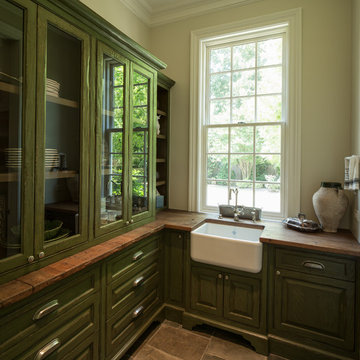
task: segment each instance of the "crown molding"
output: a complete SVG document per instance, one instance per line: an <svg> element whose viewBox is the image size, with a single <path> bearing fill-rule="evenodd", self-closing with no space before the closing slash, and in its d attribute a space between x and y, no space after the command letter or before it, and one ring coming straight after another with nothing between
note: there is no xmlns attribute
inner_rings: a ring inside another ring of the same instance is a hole
<svg viewBox="0 0 360 360"><path fill-rule="evenodd" d="M128 7L131 11L149 26L152 27L163 25L169 23L186 19L208 13L214 12L221 9L238 6L242 6L261 1L264 0L207 0L195 2L191 2L181 5L169 5L158 11L151 9L151 8L146 0L132 1L134 0L121 0L124 5Z"/></svg>

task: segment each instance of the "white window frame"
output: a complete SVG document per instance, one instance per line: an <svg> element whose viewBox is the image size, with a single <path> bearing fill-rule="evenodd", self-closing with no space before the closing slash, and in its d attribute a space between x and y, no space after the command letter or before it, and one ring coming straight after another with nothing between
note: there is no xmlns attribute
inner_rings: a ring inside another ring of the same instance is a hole
<svg viewBox="0 0 360 360"><path fill-rule="evenodd" d="M283 116L286 122L283 127L285 132L282 152L284 155L282 159L282 202L281 206L282 212L278 214L264 213L265 217L278 219L289 215L294 216L299 212L300 205L301 140L301 23L301 9L291 10L237 22L191 32L190 96L190 129L189 184L189 191L188 210L208 212L213 209L202 207L202 192L204 187L202 183L200 171L204 171L203 164L206 145L202 136L201 126L206 115L206 62L206 52L209 45L230 42L243 38L249 39L263 35L270 35L285 31L284 41L287 52L284 59L286 62L287 74L285 86L286 100L283 104ZM227 199L223 199L226 204Z"/></svg>

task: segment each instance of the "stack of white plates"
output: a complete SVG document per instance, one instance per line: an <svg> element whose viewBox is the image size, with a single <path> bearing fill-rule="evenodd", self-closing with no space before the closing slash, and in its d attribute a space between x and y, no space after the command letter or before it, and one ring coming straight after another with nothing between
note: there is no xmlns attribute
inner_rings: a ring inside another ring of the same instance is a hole
<svg viewBox="0 0 360 360"><path fill-rule="evenodd" d="M49 149L45 149L45 168L54 168L54 167L58 168L60 164L59 159L58 149L51 149L47 148Z"/></svg>
<svg viewBox="0 0 360 360"><path fill-rule="evenodd" d="M59 97L60 85L61 84L56 81L52 79L48 78L46 80L46 94L49 95L57 97Z"/></svg>
<svg viewBox="0 0 360 360"><path fill-rule="evenodd" d="M11 168L21 168L22 164L22 149L20 148L7 148L3 151L5 151L6 159L6 167ZM58 168L60 164L58 150L56 149L45 149L45 168L48 169L54 168Z"/></svg>
<svg viewBox="0 0 360 360"><path fill-rule="evenodd" d="M21 168L22 162L22 148L7 148L3 151L5 151L6 159L6 167L11 168Z"/></svg>

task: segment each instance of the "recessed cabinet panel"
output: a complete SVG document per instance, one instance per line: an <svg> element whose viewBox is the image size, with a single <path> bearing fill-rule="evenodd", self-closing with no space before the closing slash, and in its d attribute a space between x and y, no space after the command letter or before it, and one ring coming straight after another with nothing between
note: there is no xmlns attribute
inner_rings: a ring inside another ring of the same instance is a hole
<svg viewBox="0 0 360 360"><path fill-rule="evenodd" d="M144 75L134 70L133 75L133 91L132 126L132 214L135 215L149 210L149 152L150 148L149 144L150 110L150 79Z"/></svg>
<svg viewBox="0 0 360 360"><path fill-rule="evenodd" d="M34 92L29 93L29 83L34 82L35 65L34 58L28 52L30 46L34 44L36 38L32 35L25 35L30 25L34 25L36 12L36 8L33 4L20 0L18 4L8 1L1 1L0 6L0 260L2 260L0 271L6 268L7 263L6 259L18 265L26 261L25 256L32 255L32 229L27 212L31 207L33 203L32 187L33 183L31 175L32 170L33 154L28 151L34 139L34 132L28 128L34 128L34 106L30 106L34 101Z"/></svg>

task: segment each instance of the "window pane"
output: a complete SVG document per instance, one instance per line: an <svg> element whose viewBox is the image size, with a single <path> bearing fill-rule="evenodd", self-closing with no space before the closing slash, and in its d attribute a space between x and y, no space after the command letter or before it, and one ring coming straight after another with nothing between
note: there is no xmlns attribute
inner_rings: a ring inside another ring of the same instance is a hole
<svg viewBox="0 0 360 360"><path fill-rule="evenodd" d="M114 94L113 103L113 107L115 108L119 108L123 106L123 88L121 87L117 88L115 88L114 91L113 96Z"/></svg>
<svg viewBox="0 0 360 360"><path fill-rule="evenodd" d="M122 139L123 133L121 132L111 132L111 143L110 152L115 153L123 153L123 143Z"/></svg>
<svg viewBox="0 0 360 360"><path fill-rule="evenodd" d="M215 74L210 76L210 97L212 98L216 98L229 97L230 95L230 74Z"/></svg>
<svg viewBox="0 0 360 360"><path fill-rule="evenodd" d="M232 104L232 123L250 122L254 122L255 116L255 98L253 97L247 97L243 98L239 98L233 99Z"/></svg>
<svg viewBox="0 0 360 360"><path fill-rule="evenodd" d="M251 155L230 155L231 176L231 180L252 180L253 178L253 156Z"/></svg>
<svg viewBox="0 0 360 360"><path fill-rule="evenodd" d="M231 128L231 151L232 153L253 152L253 127L242 127L238 128Z"/></svg>
<svg viewBox="0 0 360 360"><path fill-rule="evenodd" d="M255 67L255 43L249 43L251 44L246 44L233 47L233 69L235 70L248 68Z"/></svg>
<svg viewBox="0 0 360 360"><path fill-rule="evenodd" d="M239 189L238 198L238 205L251 206L253 206L253 185L252 183L242 182L231 182L229 187L233 188L237 187ZM229 203L232 205L235 205L235 196L236 195L232 194L232 197Z"/></svg>
<svg viewBox="0 0 360 360"><path fill-rule="evenodd" d="M279 182L280 180L280 175L281 159L280 155L266 155L260 156L256 156L256 181L260 181Z"/></svg>
<svg viewBox="0 0 360 360"><path fill-rule="evenodd" d="M136 128L138 127L143 128L147 128L148 124L148 107L146 106L142 107L137 107L133 109L133 127Z"/></svg>
<svg viewBox="0 0 360 360"><path fill-rule="evenodd" d="M210 73L226 71L231 69L231 48L229 47L227 48L223 48L219 49L211 50L210 57Z"/></svg>
<svg viewBox="0 0 360 360"><path fill-rule="evenodd" d="M147 131L138 131L134 130L132 138L133 153L137 154L142 153L147 153L148 147L147 148L148 141L147 137L148 133Z"/></svg>
<svg viewBox="0 0 360 360"><path fill-rule="evenodd" d="M281 95L271 95L267 96L261 96L257 97L257 122L273 122L282 120L282 104Z"/></svg>
<svg viewBox="0 0 360 360"><path fill-rule="evenodd" d="M227 204L228 194L228 189L227 182L225 181L207 181L206 198L206 205L209 206L217 206L221 204Z"/></svg>
<svg viewBox="0 0 360 360"><path fill-rule="evenodd" d="M207 160L207 178L210 179L228 179L228 156L226 155L208 155Z"/></svg>
<svg viewBox="0 0 360 360"><path fill-rule="evenodd" d="M113 112L112 124L112 128L117 128L121 129L123 126L123 115L124 113L123 108L119 108L121 109L115 109Z"/></svg>
<svg viewBox="0 0 360 360"><path fill-rule="evenodd" d="M111 164L111 168L108 170L108 174L114 174L121 175L122 173L123 166L122 159L122 154L111 154L110 157Z"/></svg>
<svg viewBox="0 0 360 360"><path fill-rule="evenodd" d="M234 72L232 78L232 96L246 96L253 95L255 92L255 71L253 70L246 70L244 71Z"/></svg>
<svg viewBox="0 0 360 360"><path fill-rule="evenodd" d="M282 90L282 71L281 67L274 67L272 68L259 69L257 72L257 94L261 94L280 93Z"/></svg>
<svg viewBox="0 0 360 360"><path fill-rule="evenodd" d="M227 99L222 100L211 100L210 105L210 124L226 124L230 123L230 101L229 99Z"/></svg>
<svg viewBox="0 0 360 360"><path fill-rule="evenodd" d="M256 146L256 152L265 153L281 153L281 128L279 124L274 126L256 126L256 136L255 140Z"/></svg>
<svg viewBox="0 0 360 360"><path fill-rule="evenodd" d="M135 85L134 84L133 91L133 96L134 106L142 106L147 105L148 101L148 84L146 83L147 84Z"/></svg>
<svg viewBox="0 0 360 360"><path fill-rule="evenodd" d="M120 86L124 85L124 67L122 66L115 66L113 67L114 75L114 86Z"/></svg>
<svg viewBox="0 0 360 360"><path fill-rule="evenodd" d="M280 212L281 197L280 196L280 184L255 184L255 206L260 208L264 211L273 212Z"/></svg>
<svg viewBox="0 0 360 360"><path fill-rule="evenodd" d="M208 147L208 152L211 153L227 153L228 151L228 128L212 128L208 129L208 137L207 141Z"/></svg>
<svg viewBox="0 0 360 360"><path fill-rule="evenodd" d="M282 38L273 39L262 41L258 43L258 50L257 54L258 58L258 66L262 66L273 65L282 63Z"/></svg>

